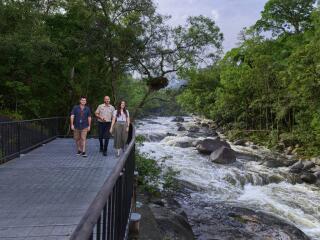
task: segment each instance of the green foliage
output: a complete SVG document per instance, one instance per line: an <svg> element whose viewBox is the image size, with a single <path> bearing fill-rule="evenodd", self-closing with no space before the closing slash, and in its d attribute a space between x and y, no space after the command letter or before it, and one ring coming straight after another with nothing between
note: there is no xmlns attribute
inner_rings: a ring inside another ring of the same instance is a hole
<svg viewBox="0 0 320 240"><path fill-rule="evenodd" d="M179 171L175 171L173 168L169 167L168 167L163 174L163 188L165 192L170 194L171 193L178 189L178 184L176 178L176 176L180 173Z"/></svg>
<svg viewBox="0 0 320 240"><path fill-rule="evenodd" d="M220 81L219 68L215 67L201 70L192 69L183 73L183 75L188 81L187 86L183 90L183 91L177 98L178 103L185 109L190 112L202 114L208 117L210 116L210 113L215 103L214 93Z"/></svg>
<svg viewBox="0 0 320 240"><path fill-rule="evenodd" d="M276 35L284 33L299 33L311 27L311 14L314 8L315 0L269 0L266 4L264 9L261 14L261 19L257 22L256 27L264 30L265 31L272 31L273 34Z"/></svg>
<svg viewBox="0 0 320 240"><path fill-rule="evenodd" d="M189 81L182 94L178 97L178 101L181 106L191 112L204 115L213 119L222 127L229 132L231 139L243 138L275 148L279 142L285 142L290 145L300 144L299 153L309 156L320 155L319 137L320 133L320 80L320 19L319 8L314 9L314 0L303 1L299 0L289 1L271 0L266 4L260 20L252 27L242 33L242 42L239 47L231 50L223 58L210 68L203 71L187 72L186 77ZM263 36L271 30L274 34L274 38L268 39ZM202 72L206 72L205 77Z"/></svg>
<svg viewBox="0 0 320 240"><path fill-rule="evenodd" d="M165 17L156 13L155 4L150 0L113 0L91 1L76 0L66 1L6 1L0 1L0 97L1 109L7 109L22 114L24 118L43 117L58 115L64 116L68 114L72 105L77 104L80 95L87 95L90 107L94 108L100 103L105 95L111 96L112 103L116 104L122 98L129 100L129 105L134 119L136 110L142 108L147 101L148 97L158 98L157 91L165 87L168 83L166 75L183 69L188 66L192 66L202 59L210 60L217 57L221 46L222 36L219 29L211 19L201 16L189 18L186 26L174 28L167 25ZM131 77L132 72L139 73L142 80L136 80ZM175 99L171 91L168 98ZM157 101L156 106L164 106ZM163 91L160 95L164 96L167 91ZM147 108L152 108L151 103Z"/></svg>
<svg viewBox="0 0 320 240"><path fill-rule="evenodd" d="M138 183L140 187L143 191L146 191L152 194L156 194L159 190L159 189L161 170L157 163L154 159L151 159L144 155L140 153L136 153L136 168L139 174L138 179Z"/></svg>
<svg viewBox="0 0 320 240"><path fill-rule="evenodd" d="M137 134L136 139L135 141L138 146L142 145L145 140L145 137L142 135L138 135Z"/></svg>

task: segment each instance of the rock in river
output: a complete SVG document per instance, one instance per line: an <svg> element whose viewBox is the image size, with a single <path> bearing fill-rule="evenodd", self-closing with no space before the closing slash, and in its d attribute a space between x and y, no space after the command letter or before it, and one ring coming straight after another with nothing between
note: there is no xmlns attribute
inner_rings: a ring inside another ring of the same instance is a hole
<svg viewBox="0 0 320 240"><path fill-rule="evenodd" d="M179 126L177 130L178 131L186 131L186 128L183 126Z"/></svg>
<svg viewBox="0 0 320 240"><path fill-rule="evenodd" d="M231 149L224 146L222 146L217 150L211 153L210 158L211 161L215 163L222 164L230 164L236 161L236 156L235 151Z"/></svg>
<svg viewBox="0 0 320 240"><path fill-rule="evenodd" d="M221 147L224 146L228 148L231 148L229 144L226 142L222 141L218 139L206 139L202 141L196 146L196 148L198 151L200 153L209 155L210 154Z"/></svg>
<svg viewBox="0 0 320 240"><path fill-rule="evenodd" d="M316 182L317 181L317 177L313 174L311 173L305 173L300 176L302 177L300 177L302 181L307 183L312 184Z"/></svg>
<svg viewBox="0 0 320 240"><path fill-rule="evenodd" d="M175 122L184 122L184 118L180 116L175 117L172 121Z"/></svg>
<svg viewBox="0 0 320 240"><path fill-rule="evenodd" d="M293 173L300 173L302 170L304 166L304 165L301 160L297 162L290 167L290 172Z"/></svg>
<svg viewBox="0 0 320 240"><path fill-rule="evenodd" d="M303 162L304 167L303 165L303 170L306 170L304 171L311 169L315 167L315 163L311 161L307 161Z"/></svg>

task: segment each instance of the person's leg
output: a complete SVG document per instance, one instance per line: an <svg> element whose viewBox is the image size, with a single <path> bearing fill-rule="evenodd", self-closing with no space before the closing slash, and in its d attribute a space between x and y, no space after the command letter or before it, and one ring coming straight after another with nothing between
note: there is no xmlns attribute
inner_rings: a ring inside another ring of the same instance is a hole
<svg viewBox="0 0 320 240"><path fill-rule="evenodd" d="M104 143L103 152L105 156L107 153L108 145L110 136L110 132L111 122L106 122L105 124L105 128Z"/></svg>
<svg viewBox="0 0 320 240"><path fill-rule="evenodd" d="M77 154L80 154L82 152L80 144L80 131L76 129L75 128L73 135L74 133L74 138L76 145L77 150Z"/></svg>
<svg viewBox="0 0 320 240"><path fill-rule="evenodd" d="M121 125L117 123L116 122L114 129L114 148L116 149L117 155L118 157L120 154L120 150L121 146L120 144L121 138L120 140L121 134Z"/></svg>
<svg viewBox="0 0 320 240"><path fill-rule="evenodd" d="M82 154L83 157L87 157L86 152L86 141L87 133L87 129L83 129L82 131L81 129L81 135L80 133L81 138L80 142L81 140Z"/></svg>
<svg viewBox="0 0 320 240"><path fill-rule="evenodd" d="M102 122L98 122L98 126L99 126L98 130L99 132L99 136L100 152L103 152L103 136L104 134L103 129L104 127Z"/></svg>
<svg viewBox="0 0 320 240"><path fill-rule="evenodd" d="M128 137L128 133L126 129L127 129L127 128L126 124L123 129L122 141L124 142L122 142L123 146L122 147L124 153L125 149L127 143Z"/></svg>
<svg viewBox="0 0 320 240"><path fill-rule="evenodd" d="M124 140L125 128L123 124L121 127L121 135L120 139L121 139L120 147L123 151L124 149Z"/></svg>

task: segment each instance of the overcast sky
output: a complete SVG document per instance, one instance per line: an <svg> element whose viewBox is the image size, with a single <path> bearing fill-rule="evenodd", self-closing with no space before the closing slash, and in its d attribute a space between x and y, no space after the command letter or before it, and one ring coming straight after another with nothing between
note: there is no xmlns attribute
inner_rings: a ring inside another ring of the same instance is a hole
<svg viewBox="0 0 320 240"><path fill-rule="evenodd" d="M239 32L244 28L252 25L260 18L260 14L267 0L154 0L158 7L158 12L162 14L171 15L172 17L169 23L175 25L184 24L188 16L196 16L201 14L214 19L224 35L224 48L225 52L236 46Z"/></svg>

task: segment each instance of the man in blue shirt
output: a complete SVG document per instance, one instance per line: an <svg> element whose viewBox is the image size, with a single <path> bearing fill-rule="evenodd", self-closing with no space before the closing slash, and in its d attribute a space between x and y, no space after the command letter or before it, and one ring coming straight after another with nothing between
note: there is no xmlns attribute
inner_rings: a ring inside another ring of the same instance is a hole
<svg viewBox="0 0 320 240"><path fill-rule="evenodd" d="M77 155L80 155L84 157L87 157L86 151L86 140L87 134L90 130L91 126L91 113L90 108L86 106L87 101L86 97L81 97L80 100L80 104L73 107L72 112L71 110L70 123L71 129L74 133L74 138L76 142L78 153L77 151Z"/></svg>

